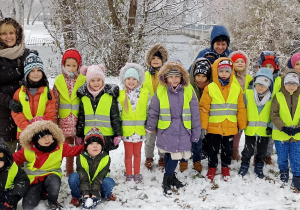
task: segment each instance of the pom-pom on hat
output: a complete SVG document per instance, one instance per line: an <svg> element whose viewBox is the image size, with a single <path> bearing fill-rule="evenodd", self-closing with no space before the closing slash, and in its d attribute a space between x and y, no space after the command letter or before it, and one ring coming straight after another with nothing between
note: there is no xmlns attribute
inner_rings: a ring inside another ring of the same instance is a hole
<svg viewBox="0 0 300 210"><path fill-rule="evenodd" d="M294 69L294 67L296 62L300 60L300 53L295 53L291 58L291 64Z"/></svg>
<svg viewBox="0 0 300 210"><path fill-rule="evenodd" d="M80 73L85 76L86 76L86 81L88 85L90 81L90 80L96 78L100 78L105 84L105 74L104 76L105 67L103 65L99 64L100 65L83 66L80 69Z"/></svg>

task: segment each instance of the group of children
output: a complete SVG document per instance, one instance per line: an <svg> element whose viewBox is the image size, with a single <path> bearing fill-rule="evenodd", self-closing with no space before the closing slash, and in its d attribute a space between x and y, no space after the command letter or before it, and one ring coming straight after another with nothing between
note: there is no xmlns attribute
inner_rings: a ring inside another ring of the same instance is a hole
<svg viewBox="0 0 300 210"><path fill-rule="evenodd" d="M172 194L172 188L181 188L185 185L177 179L175 170L180 160L180 171L187 169L187 160L192 156L195 170L202 172L201 158L204 152L208 157L208 168L207 177L210 181L214 180L218 164L218 154L221 147L221 171L225 182L230 179L230 165L232 159L239 159L239 143L243 130L246 136L239 174L244 177L248 171L251 158L254 154L254 148L257 148L254 171L259 178L264 178L263 167L267 152L268 144L273 149L273 139L277 151L280 176L283 186L288 182L289 176L288 159L290 160L293 176L293 186L296 191L300 190L299 152L300 128L299 82L300 60L300 53L293 54L290 64L295 70L291 70L283 77L278 76L279 64L275 54L269 51L264 51L259 58L258 70L253 78L247 74L249 67L249 58L243 51L232 52L228 57L220 57L214 52L206 52L203 57L196 59L188 72L179 60L168 60L168 54L164 45L156 44L149 50L146 59L148 70L144 73L143 67L134 63L127 63L120 71L121 91L116 85L106 84L103 65L82 66L82 57L76 49L68 49L62 56L62 73L56 77L54 88L50 91L42 60L35 54L29 54L24 63L25 76L21 88L15 92L14 99L22 103L22 110L11 113L18 127L18 138L23 148L12 155L4 145L0 143L0 167L1 179L0 208L15 209L18 202L23 197L22 208L32 209L45 199L50 209L62 209L62 205L57 202L62 177L61 162L66 157L66 170L72 197L71 204L88 209L95 208L101 199L117 200L112 192L115 182L109 175L110 160L109 151L117 148L119 143L123 139L125 151L125 180L140 183L142 179L140 172L142 142L145 141L146 166L150 171L153 167L155 141L158 148L160 166L165 168L162 186L164 194L168 196ZM214 37L212 47L216 45L228 44L228 39ZM73 166L74 155L77 157L75 173ZM20 166L25 163L23 170Z"/></svg>

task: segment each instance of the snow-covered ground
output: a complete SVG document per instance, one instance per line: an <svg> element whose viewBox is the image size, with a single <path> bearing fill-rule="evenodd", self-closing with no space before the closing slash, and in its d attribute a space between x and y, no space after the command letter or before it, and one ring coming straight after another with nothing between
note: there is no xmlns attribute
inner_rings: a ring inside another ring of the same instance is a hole
<svg viewBox="0 0 300 210"><path fill-rule="evenodd" d="M264 172L268 179L259 179L255 177L252 164L247 175L243 179L237 175L240 166L240 162L233 161L231 165L231 178L227 183L222 180L220 165L217 171L218 175L215 178L215 185L204 179L208 169L207 160L202 160L203 170L201 174L192 169L192 161L189 159L189 168L183 173L179 172L178 167L176 170L179 180L183 181L188 185L184 188L179 190L178 194L169 199L163 195L162 186L163 172L156 166L153 171L148 171L143 164L145 160L144 153L144 147L142 149L141 173L143 176L143 183L137 184L133 182L125 182L125 176L124 151L123 142L118 149L109 153L112 159L110 176L116 181L116 185L113 191L117 197L117 201L113 202L102 201L96 208L109 210L116 209L162 209L235 209L240 210L245 209L249 210L266 209L282 210L283 209L300 209L300 194L296 194L288 187L284 188L280 188L279 179L279 171L276 163L277 157L275 153L272 157L274 165L264 167ZM195 57L191 56L191 47L188 43L190 38L182 36L172 36L166 43L168 49L173 47L177 48L170 57L175 57L180 58L187 69ZM63 176L61 190L59 197L59 201L64 205L65 209L77 209L69 204L71 197L66 177ZM47 37L47 33L42 32L39 25L29 27L25 25L26 34L30 34L31 37ZM50 57L55 55L46 47L30 47L38 49L43 60L46 61ZM107 78L107 83L112 83L119 84L118 78ZM36 209L46 209L45 201L41 201L39 205ZM240 143L240 153L244 145L244 135ZM52 88L55 79L51 78L50 83ZM155 162L157 164L158 156L156 151ZM292 175L290 172L290 178L289 183L290 185ZM61 168L65 168L63 163Z"/></svg>

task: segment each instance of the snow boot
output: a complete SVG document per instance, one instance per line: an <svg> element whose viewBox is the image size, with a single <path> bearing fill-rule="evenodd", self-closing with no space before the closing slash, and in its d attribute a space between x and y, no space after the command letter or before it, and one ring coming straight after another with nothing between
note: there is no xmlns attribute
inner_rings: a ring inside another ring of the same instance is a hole
<svg viewBox="0 0 300 210"><path fill-rule="evenodd" d="M133 177L134 180L136 184L140 183L142 179L142 175L140 174L135 174Z"/></svg>
<svg viewBox="0 0 300 210"><path fill-rule="evenodd" d="M200 174L202 170L202 165L200 161L196 161L193 165L195 170L199 172Z"/></svg>
<svg viewBox="0 0 300 210"><path fill-rule="evenodd" d="M283 181L283 184L288 183L289 177L289 170L288 169L286 170L280 170L280 179L282 183Z"/></svg>
<svg viewBox="0 0 300 210"><path fill-rule="evenodd" d="M296 193L300 193L300 176L293 176L293 183L294 189Z"/></svg>
<svg viewBox="0 0 300 210"><path fill-rule="evenodd" d="M158 166L162 168L160 169L164 169L165 168L164 163L164 158L160 158L158 162Z"/></svg>
<svg viewBox="0 0 300 210"><path fill-rule="evenodd" d="M264 165L264 163L255 163L255 166L254 171L256 174L258 178L263 179L264 177L263 169Z"/></svg>
<svg viewBox="0 0 300 210"><path fill-rule="evenodd" d="M181 181L179 181L175 175L177 174L174 172L172 178L172 184L170 184L178 189L181 188L185 186Z"/></svg>
<svg viewBox="0 0 300 210"><path fill-rule="evenodd" d="M233 150L232 160L240 161L241 159L241 158L239 154L239 150Z"/></svg>
<svg viewBox="0 0 300 210"><path fill-rule="evenodd" d="M180 172L185 172L183 171L187 170L188 166L188 162L183 161L179 163L180 167Z"/></svg>
<svg viewBox="0 0 300 210"><path fill-rule="evenodd" d="M247 174L249 167L249 163L242 162L241 165L240 169L238 173L240 175L243 177L244 176Z"/></svg>
<svg viewBox="0 0 300 210"><path fill-rule="evenodd" d="M223 177L223 179L226 183L229 179L230 177L230 167L222 167L221 169Z"/></svg>
<svg viewBox="0 0 300 210"><path fill-rule="evenodd" d="M271 156L269 155L268 154L265 158L265 161L266 165L273 165Z"/></svg>
<svg viewBox="0 0 300 210"><path fill-rule="evenodd" d="M151 170L153 167L153 160L154 162L153 158L146 158L145 163L146 168L149 170Z"/></svg>
<svg viewBox="0 0 300 210"><path fill-rule="evenodd" d="M215 176L216 172L216 168L208 168L208 171L206 177L210 180L211 180L212 183Z"/></svg>
<svg viewBox="0 0 300 210"><path fill-rule="evenodd" d="M172 195L172 191L171 187L172 183L172 176L168 175L169 174L164 173L163 182L163 186L162 184L164 194L165 196L169 196Z"/></svg>
<svg viewBox="0 0 300 210"><path fill-rule="evenodd" d="M126 182L131 181L133 179L133 175L125 175L126 177Z"/></svg>

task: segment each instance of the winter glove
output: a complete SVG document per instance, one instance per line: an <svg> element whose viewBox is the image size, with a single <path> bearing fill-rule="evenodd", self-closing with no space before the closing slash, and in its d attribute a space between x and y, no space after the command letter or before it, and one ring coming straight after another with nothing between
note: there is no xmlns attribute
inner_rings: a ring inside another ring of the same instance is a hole
<svg viewBox="0 0 300 210"><path fill-rule="evenodd" d="M271 135L272 133L272 128L271 127L267 127L266 129L266 133L267 135Z"/></svg>
<svg viewBox="0 0 300 210"><path fill-rule="evenodd" d="M82 203L82 207L86 209L92 209L93 201L93 199L88 197L84 197L86 198L83 198Z"/></svg>
<svg viewBox="0 0 300 210"><path fill-rule="evenodd" d="M119 87L117 85L113 84L106 84L104 88L104 93L106 93L113 96L114 98L118 98L119 96Z"/></svg>
<svg viewBox="0 0 300 210"><path fill-rule="evenodd" d="M13 210L13 207L11 206L6 202L4 203L0 203L0 209L3 210Z"/></svg>
<svg viewBox="0 0 300 210"><path fill-rule="evenodd" d="M114 146L117 146L120 142L121 140L121 136L116 136L115 138L114 136L113 143L114 141Z"/></svg>
<svg viewBox="0 0 300 210"><path fill-rule="evenodd" d="M201 132L201 139L204 139L207 134L207 130L206 129L202 129Z"/></svg>
<svg viewBox="0 0 300 210"><path fill-rule="evenodd" d="M78 136L76 140L78 145L82 145L83 143L83 138L79 137Z"/></svg>
<svg viewBox="0 0 300 210"><path fill-rule="evenodd" d="M96 198L92 198L93 202L93 205L91 207L92 209L96 208L97 204L99 203L100 199L95 197Z"/></svg>
<svg viewBox="0 0 300 210"><path fill-rule="evenodd" d="M294 136L295 135L294 130L294 128L293 127L289 127L283 126L281 130L282 131L288 135L290 136Z"/></svg>
<svg viewBox="0 0 300 210"><path fill-rule="evenodd" d="M299 132L300 134L300 128L294 128L294 135L298 134Z"/></svg>
<svg viewBox="0 0 300 210"><path fill-rule="evenodd" d="M22 112L23 109L21 103L19 101L15 100L13 100L13 99L9 101L9 107L13 112L17 113Z"/></svg>

